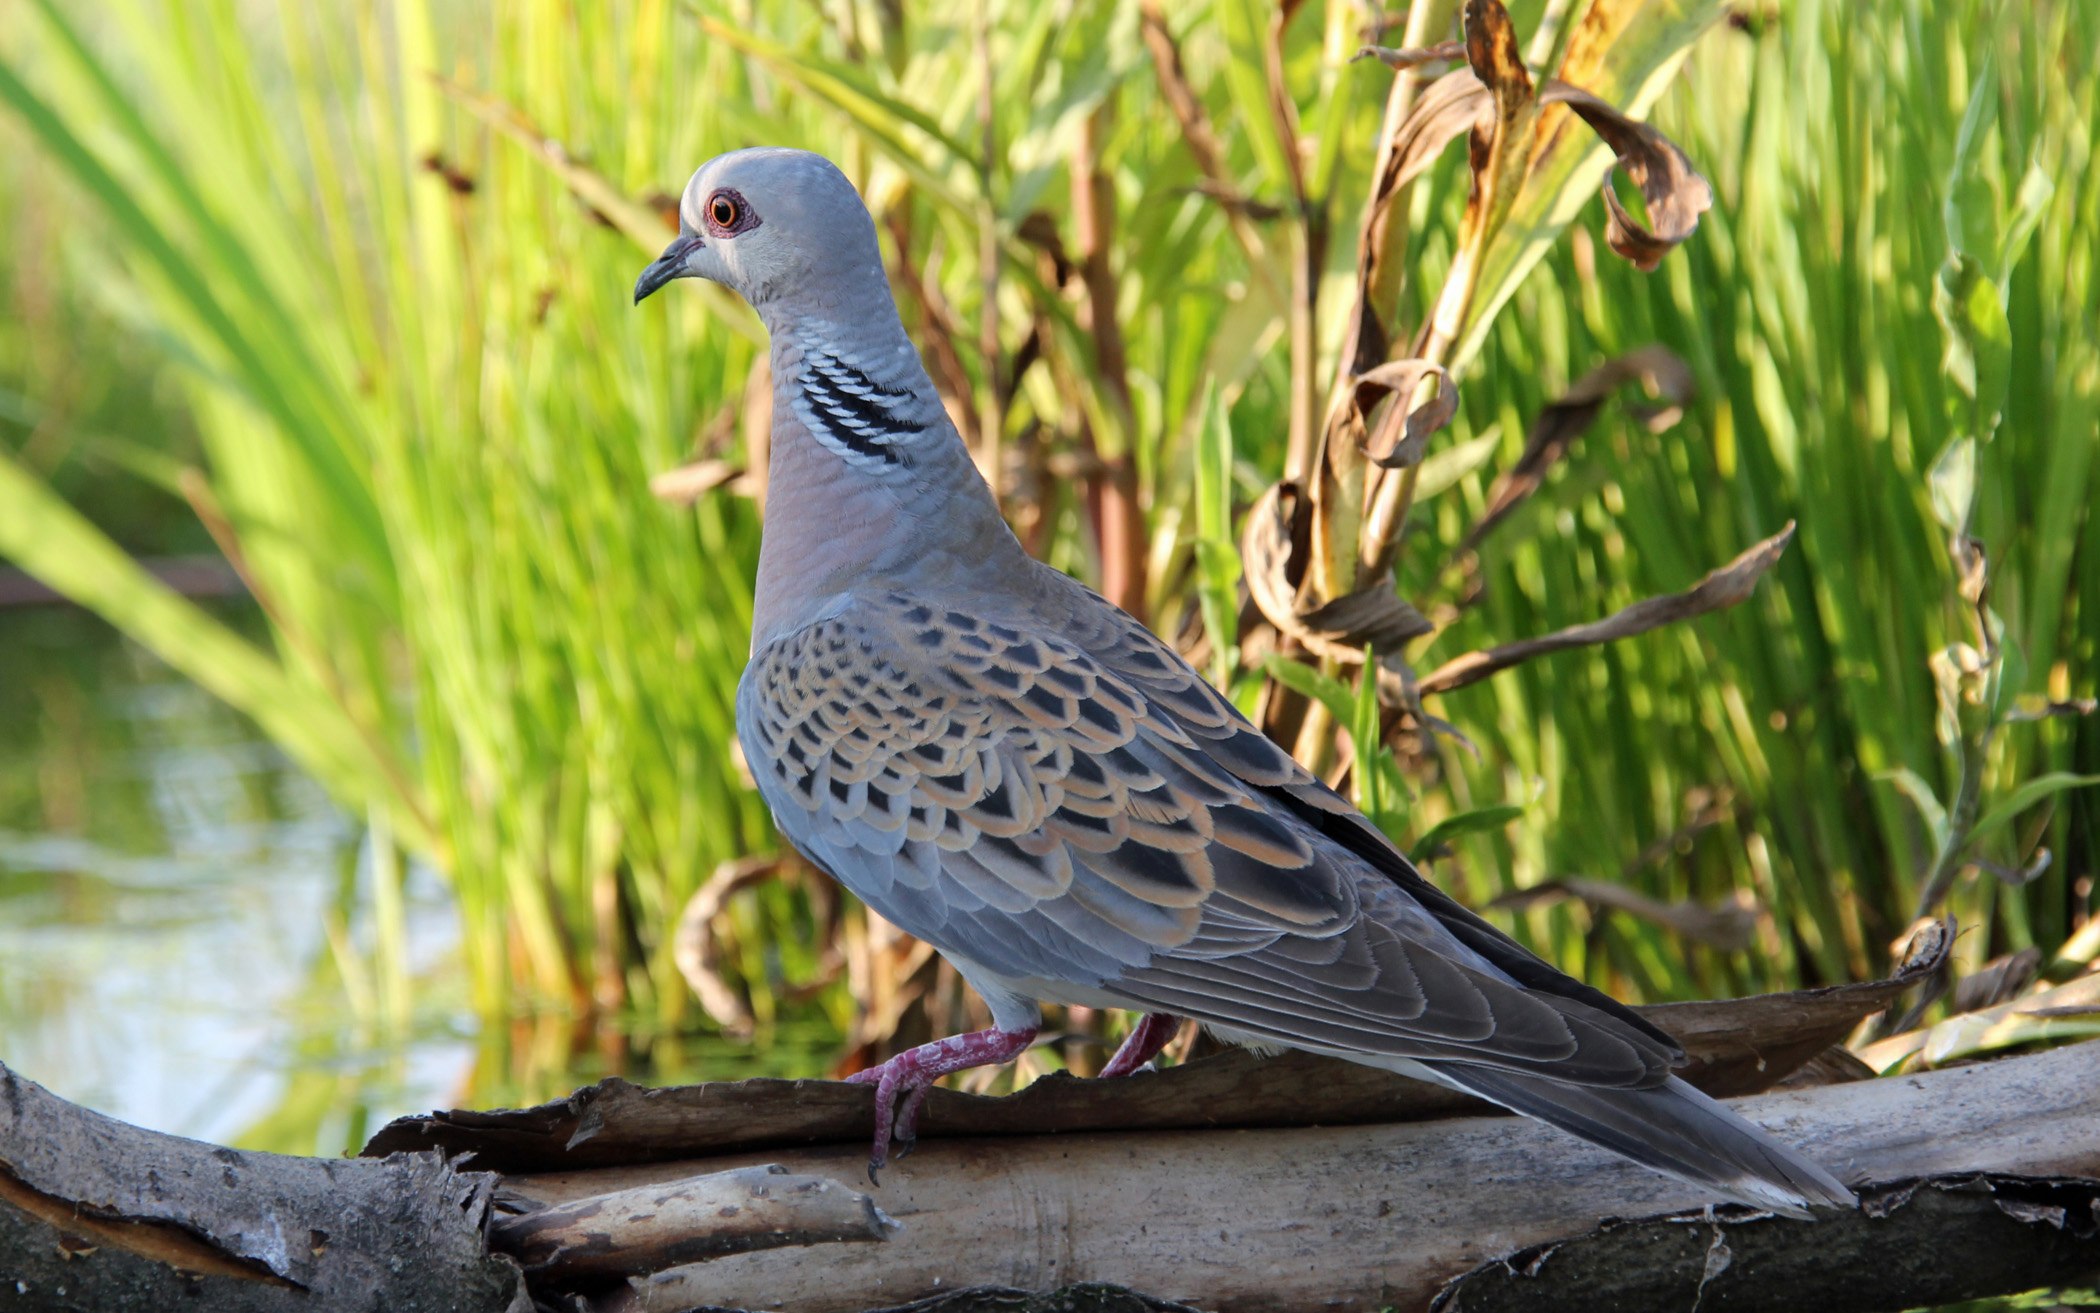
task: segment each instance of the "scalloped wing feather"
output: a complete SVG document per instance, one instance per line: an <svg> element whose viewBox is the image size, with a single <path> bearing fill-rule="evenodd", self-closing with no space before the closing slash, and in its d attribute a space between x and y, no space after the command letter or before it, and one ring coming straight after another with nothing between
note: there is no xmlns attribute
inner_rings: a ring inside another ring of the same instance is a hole
<svg viewBox="0 0 2100 1313"><path fill-rule="evenodd" d="M1397 872L1421 880L1350 807L1259 733L1154 635L1103 602L1063 624L994 620L893 592L861 600L756 652L739 694L738 717L746 754L781 827L798 848L902 929L1012 981L1064 984L1286 1045L1368 1055L1490 1064L1603 1087L1649 1087L1664 1079L1676 1049L1572 988L1545 992L1516 982L1491 952L1525 953L1478 922L1491 954L1451 931L1443 906L1428 906Z"/></svg>

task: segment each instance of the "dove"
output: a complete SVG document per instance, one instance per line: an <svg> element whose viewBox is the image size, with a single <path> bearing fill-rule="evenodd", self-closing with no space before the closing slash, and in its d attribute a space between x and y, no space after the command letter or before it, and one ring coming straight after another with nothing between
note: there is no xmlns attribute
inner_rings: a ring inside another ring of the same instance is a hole
<svg viewBox="0 0 2100 1313"><path fill-rule="evenodd" d="M1142 1018L1101 1074L1115 1077L1143 1068L1188 1018L1230 1043L1329 1055L1456 1087L1728 1199L1795 1216L1856 1202L1837 1177L1671 1074L1682 1048L1637 1012L1555 969L1439 890L1360 812L1257 730L1164 640L1078 581L1031 558L1016 539L935 391L895 307L870 214L846 175L817 153L759 147L720 155L694 173L680 200L678 235L634 284L637 303L676 279L707 278L742 296L768 329L774 397L767 504L756 578L751 655L736 696L737 731L757 786L786 841L885 919L937 948L986 1002L993 1026L906 1050L854 1078L877 1086L871 1179L896 1145L909 1150L925 1093L947 1073L1013 1060L1036 1039L1043 1002L1129 1010Z"/></svg>

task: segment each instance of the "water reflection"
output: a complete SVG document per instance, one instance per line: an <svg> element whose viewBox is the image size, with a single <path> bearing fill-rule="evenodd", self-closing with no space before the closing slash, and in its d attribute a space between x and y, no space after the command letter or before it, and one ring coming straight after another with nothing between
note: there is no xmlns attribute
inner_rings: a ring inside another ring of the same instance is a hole
<svg viewBox="0 0 2100 1313"><path fill-rule="evenodd" d="M413 864L399 870L404 942L384 946L372 910L374 881L395 878L396 862L375 860L369 836L242 719L88 615L57 608L0 611L0 1060L65 1097L139 1125L246 1147L328 1155L354 1149L386 1118L436 1107L517 1105L552 1098L607 1074L649 1083L822 1073L836 1060L838 1029L817 1010L783 1019L755 1043L528 1012L486 1026L468 1010L454 907L440 879ZM264 642L253 615L233 614Z"/></svg>
<svg viewBox="0 0 2100 1313"><path fill-rule="evenodd" d="M63 609L0 613L0 1059L63 1096L141 1125L226 1142L326 1153L351 1145L373 1119L457 1101L471 1092L476 1029L461 1012L453 911L438 881L411 868L404 881L412 1005L404 1024L383 1018L358 978L369 975L371 931L360 886L373 872L360 829L242 720L89 617Z"/></svg>

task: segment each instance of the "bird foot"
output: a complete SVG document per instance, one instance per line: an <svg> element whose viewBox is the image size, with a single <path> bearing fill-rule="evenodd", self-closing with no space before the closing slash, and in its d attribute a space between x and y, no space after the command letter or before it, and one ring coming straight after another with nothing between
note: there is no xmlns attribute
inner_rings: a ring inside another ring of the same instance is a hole
<svg viewBox="0 0 2100 1313"><path fill-rule="evenodd" d="M1098 1075L1103 1078L1129 1075L1145 1067L1173 1038L1180 1026L1179 1018L1166 1014L1149 1013L1145 1015L1125 1039Z"/></svg>
<svg viewBox="0 0 2100 1313"><path fill-rule="evenodd" d="M941 1077L957 1071L1009 1061L1028 1048L1038 1033L1037 1027L1013 1030L989 1029L946 1038L905 1051L876 1066L846 1077L850 1083L876 1085L875 1134L869 1165L870 1182L879 1186L879 1172L888 1162L891 1142L899 1144L898 1158L908 1155L915 1143L917 1119L928 1092Z"/></svg>

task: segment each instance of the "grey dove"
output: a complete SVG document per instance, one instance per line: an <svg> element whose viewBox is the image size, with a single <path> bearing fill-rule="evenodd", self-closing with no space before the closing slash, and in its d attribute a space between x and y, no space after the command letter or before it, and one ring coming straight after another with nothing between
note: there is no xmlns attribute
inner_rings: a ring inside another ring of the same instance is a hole
<svg viewBox="0 0 2100 1313"><path fill-rule="evenodd" d="M889 921L938 948L989 1005L993 1028L913 1048L858 1076L878 1086L872 1176L895 1142L909 1147L924 1094L944 1074L1014 1059L1038 1034L1041 1001L1131 1010L1144 1016L1102 1075L1137 1071L1189 1017L1231 1042L1337 1056L1463 1089L1727 1198L1791 1214L1855 1201L1835 1176L1670 1074L1684 1054L1670 1037L1615 1000L1557 971L1428 883L1374 825L1248 723L1164 641L1081 583L1030 558L1011 532L936 394L893 303L870 216L847 177L817 154L762 147L718 156L695 172L681 199L679 235L635 284L637 303L676 278L706 277L742 295L769 329L774 405L766 520L756 582L751 659L739 685L736 724L757 785L788 842Z"/></svg>

